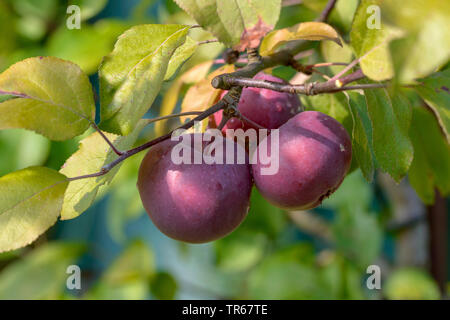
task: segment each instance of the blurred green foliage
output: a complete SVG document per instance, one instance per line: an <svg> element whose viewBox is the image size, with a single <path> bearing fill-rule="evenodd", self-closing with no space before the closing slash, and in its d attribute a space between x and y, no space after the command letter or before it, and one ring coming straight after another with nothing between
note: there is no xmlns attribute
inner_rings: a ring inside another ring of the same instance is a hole
<svg viewBox="0 0 450 320"><path fill-rule="evenodd" d="M219 294L232 298L269 299L362 299L372 296L365 289L366 267L376 262L381 255L386 227L377 210L374 186L366 183L360 171L356 170L346 178L339 190L318 209L311 213L322 219L331 235L331 244L317 236L303 233L290 221L286 212L267 203L257 191L253 190L249 215L239 229L208 247L199 247L211 253L212 258L199 263L208 265L223 282L232 279ZM85 279L90 284L80 292L68 292L65 288L67 266L78 262L100 249L91 243L87 247L79 244L44 239L33 248L0 255L0 299L51 299L55 298L116 299L168 299L179 298L184 286L178 273L170 266L159 265L155 252L166 251L163 240L149 247L144 240L138 240L126 230L133 222L138 223L144 212L135 185L141 154L124 163L108 190L101 189L97 201L105 202L106 222L104 228L114 243L120 244L123 248L107 268L91 271L96 275ZM114 1L82 0L62 1L54 0L0 0L0 30L9 30L0 36L0 71L23 58L40 55L49 55L76 62L96 82L96 70L103 57L112 50L115 40L124 30L138 23L193 23L172 1L139 0L127 20L101 16L102 9ZM84 137L64 142L52 142L34 133L21 130L0 131L0 175L33 165L45 165L58 170L64 162L77 148L78 141ZM395 271L386 281L382 295L389 299L436 299L440 296L436 284L423 270L400 269ZM300 5L283 7L277 28L288 27L300 22L314 20L326 4L326 0L308 1ZM345 124L351 123L351 116L342 95L325 95L304 99L305 105L321 105L325 111ZM345 41L349 40L348 33L358 0L340 1L330 18L330 23L337 27ZM199 48L194 55L181 69L185 70L201 62L216 58L223 49L222 45L213 43ZM65 27L66 9L69 4L80 5L83 13L81 30L69 30ZM348 62L352 56L349 47L344 43L344 52L335 52L333 42L322 42L321 54L329 60ZM191 246L182 245L158 235L171 243L171 248L183 258L191 254ZM207 32L196 30L191 35L197 41L211 38ZM97 207L84 215L100 215ZM159 108L160 98L156 103L155 110ZM304 58L309 62L316 56ZM333 73L341 67L332 67ZM163 86L162 95L169 85ZM281 68L274 72L286 72ZM346 130L353 131L349 124Z"/></svg>

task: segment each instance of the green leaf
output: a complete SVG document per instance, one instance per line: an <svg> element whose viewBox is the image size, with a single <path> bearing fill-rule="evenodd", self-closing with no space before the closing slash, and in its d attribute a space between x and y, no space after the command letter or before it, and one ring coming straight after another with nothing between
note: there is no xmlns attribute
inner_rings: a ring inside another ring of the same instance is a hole
<svg viewBox="0 0 450 320"><path fill-rule="evenodd" d="M394 271L389 277L384 288L384 295L391 300L436 300L440 299L440 294L438 286L428 274L420 269L410 268L405 268Z"/></svg>
<svg viewBox="0 0 450 320"><path fill-rule="evenodd" d="M117 37L128 28L126 24L118 20L101 20L93 25L82 25L81 29L67 29L65 25L60 27L59 29L52 33L47 44L47 51L49 55L74 62L82 68L86 73L91 74L96 73L103 57L109 53L112 49Z"/></svg>
<svg viewBox="0 0 450 320"><path fill-rule="evenodd" d="M68 184L67 178L61 174L51 169L43 167L32 167L8 174L0 178L0 252L12 250L28 245L55 223L61 211L64 194Z"/></svg>
<svg viewBox="0 0 450 320"><path fill-rule="evenodd" d="M109 0L70 0L68 5L76 5L80 7L81 14L81 18L83 21L91 18L98 14L106 5L108 1Z"/></svg>
<svg viewBox="0 0 450 320"><path fill-rule="evenodd" d="M349 109L353 120L352 143L353 155L356 159L365 179L369 182L372 182L374 173L374 160L372 144L372 126L369 117L365 100L364 95L354 92L348 92L347 96Z"/></svg>
<svg viewBox="0 0 450 320"><path fill-rule="evenodd" d="M177 72L181 67L195 52L198 46L198 42L194 40L190 37L186 37L185 43L176 49L172 57L169 62L164 80L168 80L172 79Z"/></svg>
<svg viewBox="0 0 450 320"><path fill-rule="evenodd" d="M256 188L255 186L252 190L250 204L251 202L250 210L247 217L239 228L248 231L255 233L263 233L270 238L276 238L284 229L287 223L285 212L281 209L268 203Z"/></svg>
<svg viewBox="0 0 450 320"><path fill-rule="evenodd" d="M450 58L450 29L447 24L450 19L450 2L438 0L412 0L406 1L388 0L384 0L381 4L382 17L388 22L402 29L405 33L405 38L393 41L390 49L393 59L396 75L401 82L410 82L414 79L424 77L433 72L439 67L445 64Z"/></svg>
<svg viewBox="0 0 450 320"><path fill-rule="evenodd" d="M101 277L98 282L90 292L84 298L91 299L103 299L112 300L127 299L138 300L147 298L148 294L148 284L151 278L155 273L155 265L153 253L150 249L144 242L137 240L130 244L111 265Z"/></svg>
<svg viewBox="0 0 450 320"><path fill-rule="evenodd" d="M50 147L50 141L44 137L33 132L19 129L12 129L10 130L0 131L0 154L9 155L6 157L2 157L2 161L0 163L0 176L10 172L22 169L30 166L43 165L46 161L49 155Z"/></svg>
<svg viewBox="0 0 450 320"><path fill-rule="evenodd" d="M150 288L152 293L157 299L164 300L171 300L175 297L178 287L177 283L173 276L166 272L159 272L152 278Z"/></svg>
<svg viewBox="0 0 450 320"><path fill-rule="evenodd" d="M339 189L328 199L324 201L323 206L336 210L336 216L333 222L333 233L337 249L344 256L356 267L361 271L366 269L368 265L374 262L380 252L382 241L382 231L377 221L375 214L368 211L373 200L373 190L365 181L360 172L356 171L346 177Z"/></svg>
<svg viewBox="0 0 450 320"><path fill-rule="evenodd" d="M268 34L261 43L260 52L261 55L268 55L276 51L280 46L289 41L298 40L309 40L313 41L330 40L341 46L342 44L338 34L335 29L326 23L318 22L304 22L288 28L273 31Z"/></svg>
<svg viewBox="0 0 450 320"><path fill-rule="evenodd" d="M127 223L132 220L136 219L140 216L145 213L139 193L140 192L136 192L136 175L145 152L143 152L124 161L120 170L108 190L109 197L106 206L107 217L106 222L107 226L112 238L117 242L121 243L126 240L125 229Z"/></svg>
<svg viewBox="0 0 450 320"><path fill-rule="evenodd" d="M336 242L337 249L357 267L361 270L365 270L367 266L373 263L378 256L380 252L382 241L382 232L380 227L377 222L375 215L364 210L358 207L353 208L345 207L337 213L337 219L333 225L333 231Z"/></svg>
<svg viewBox="0 0 450 320"><path fill-rule="evenodd" d="M160 89L166 73L170 59L177 48L185 42L189 26L181 25L149 25L136 26L128 30L120 36L111 54L105 57L99 71L100 79L101 114L101 128L109 132L124 135L131 133L139 120L147 111L152 104Z"/></svg>
<svg viewBox="0 0 450 320"><path fill-rule="evenodd" d="M0 103L0 112L2 116L0 120L0 129L15 128L22 128L32 130L54 140L67 140L83 133L94 119L95 107L92 88L88 78L78 66L70 62L51 57L37 57L24 60L15 64L0 75L0 95L7 94L17 97Z"/></svg>
<svg viewBox="0 0 450 320"><path fill-rule="evenodd" d="M248 48L255 48L259 46L261 40L267 33L273 29L278 20L281 8L281 0L275 0L270 1L262 0L238 0L226 1L216 0L217 12L225 28L231 36L235 50L242 51Z"/></svg>
<svg viewBox="0 0 450 320"><path fill-rule="evenodd" d="M329 23L331 24L340 30L342 30L346 33L350 31L354 16L360 0L347 0L345 1L337 1L334 8L331 13L328 19Z"/></svg>
<svg viewBox="0 0 450 320"><path fill-rule="evenodd" d="M50 299L57 299L61 297L66 289L67 273L67 267L74 263L84 251L84 246L78 243L69 243L53 242L47 244L32 251L23 258L8 265L0 274L0 300L27 300Z"/></svg>
<svg viewBox="0 0 450 320"><path fill-rule="evenodd" d="M198 24L211 33L227 46L230 47L234 44L230 35L221 21L218 15L217 11L217 7L216 0L175 0L176 3L194 19L196 20Z"/></svg>
<svg viewBox="0 0 450 320"><path fill-rule="evenodd" d="M360 172L356 171L346 176L339 189L323 202L323 207L338 210L343 209L367 211L369 208L372 201L372 193L373 191L370 185L366 183Z"/></svg>
<svg viewBox="0 0 450 320"><path fill-rule="evenodd" d="M57 11L58 5L57 0L43 0L39 1L29 0L17 0L13 1L10 1L17 13L22 16L29 17L31 16L48 21L54 16Z"/></svg>
<svg viewBox="0 0 450 320"><path fill-rule="evenodd" d="M374 28L369 28L368 24L373 13L367 11L368 7L375 5L379 7L382 1L380 0L362 0L355 15L350 35L351 39L351 45L357 57L362 58L360 62L361 67L365 75L370 78L377 81L389 79L393 77L394 73L388 46L390 40L400 35L400 31L386 25L380 22L380 29Z"/></svg>
<svg viewBox="0 0 450 320"><path fill-rule="evenodd" d="M352 121L347 105L347 99L343 93L334 93L336 94L321 95L309 96L301 97L303 101L305 106L305 110L313 110L321 112L326 114L332 117L341 123L347 130L350 135L352 132Z"/></svg>
<svg viewBox="0 0 450 320"><path fill-rule="evenodd" d="M325 60L331 62L339 62L348 63L352 62L353 52L349 45L342 41L341 42L342 45L340 46L336 43L332 41L322 41L320 45L321 45L321 52ZM341 71L346 66L329 66L330 70L335 74Z"/></svg>
<svg viewBox="0 0 450 320"><path fill-rule="evenodd" d="M95 173L100 171L103 166L113 161L118 157L97 131L80 142L79 150L70 157L59 171L69 177L73 177ZM72 219L78 216L90 207L94 200L101 186L110 183L120 167L120 163L106 174L98 177L86 179L71 181L65 194L61 215L62 220ZM112 143L120 150L125 150L134 144L140 132L147 122L143 120L138 123L134 131L129 136L119 136L112 134L105 134Z"/></svg>
<svg viewBox="0 0 450 320"><path fill-rule="evenodd" d="M246 271L260 261L264 254L267 243L267 239L263 233L253 233L246 230L241 231L241 227L240 229L228 236L215 242L214 243L217 255L217 265L222 271L229 272L239 272Z"/></svg>
<svg viewBox="0 0 450 320"><path fill-rule="evenodd" d="M338 300L352 300L357 299L359 300L364 299L363 288L361 285L362 281L362 274L360 270L350 263L351 262L340 254L327 250L323 250L318 256L318 263L321 267L321 274L324 288L330 295L329 299Z"/></svg>
<svg viewBox="0 0 450 320"><path fill-rule="evenodd" d="M419 94L426 102L430 106L438 120L441 127L446 136L448 142L450 145L450 68L441 72L432 75L424 79L419 79L420 85L416 87L416 90Z"/></svg>
<svg viewBox="0 0 450 320"><path fill-rule="evenodd" d="M251 272L248 282L248 291L249 299L279 299L283 300L296 299L315 299L326 298L321 287L320 276L317 269L312 263L313 253L311 249L303 245L298 245L275 253L268 257Z"/></svg>
<svg viewBox="0 0 450 320"><path fill-rule="evenodd" d="M390 96L386 89L370 89L365 91L366 102L369 116L371 120L373 131L373 146L374 152L377 162L383 170L389 174L397 182L401 180L407 172L413 159L413 147L408 135L412 111L408 100L400 93Z"/></svg>
<svg viewBox="0 0 450 320"><path fill-rule="evenodd" d="M443 136L436 120L431 111L429 111L422 107L415 107L413 110L413 118L410 130L410 134L414 149L414 156L409 173L409 181L425 204L433 204L435 196L435 186L445 196L450 194L450 147Z"/></svg>

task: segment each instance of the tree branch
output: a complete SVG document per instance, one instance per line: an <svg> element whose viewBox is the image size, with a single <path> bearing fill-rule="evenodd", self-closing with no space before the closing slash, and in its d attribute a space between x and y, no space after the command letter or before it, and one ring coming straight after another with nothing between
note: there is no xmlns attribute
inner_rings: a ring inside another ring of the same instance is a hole
<svg viewBox="0 0 450 320"><path fill-rule="evenodd" d="M229 75L225 76L219 76L213 79L212 85L217 88L224 89L237 86L242 87L251 87L262 88L276 91L308 95L314 95L324 93L333 93L348 90L352 90L385 87L385 84L365 84L350 86L344 86L351 82L356 81L365 77L361 70L358 70L353 73L348 75L337 81L315 82L298 85L287 84L263 80L258 80L249 78L237 77Z"/></svg>
<svg viewBox="0 0 450 320"><path fill-rule="evenodd" d="M216 43L220 41L217 39L210 39L208 40L200 41L196 44L200 45L212 43Z"/></svg>
<svg viewBox="0 0 450 320"><path fill-rule="evenodd" d="M337 1L338 0L329 0L326 6L319 16L319 17L315 20L319 22L323 22L327 21L328 18Z"/></svg>
<svg viewBox="0 0 450 320"><path fill-rule="evenodd" d="M113 144L105 135L98 127L95 123L96 122L91 122L91 126L96 130L105 141L117 155L121 156L123 153L123 152L117 149Z"/></svg>

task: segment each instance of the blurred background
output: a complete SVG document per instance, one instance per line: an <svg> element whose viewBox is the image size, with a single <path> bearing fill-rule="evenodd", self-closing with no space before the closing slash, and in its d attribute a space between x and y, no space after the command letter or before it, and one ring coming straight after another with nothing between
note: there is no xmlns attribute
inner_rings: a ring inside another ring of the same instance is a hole
<svg viewBox="0 0 450 320"><path fill-rule="evenodd" d="M29 247L0 255L0 299L321 299L438 299L447 297L449 288L448 200L438 197L434 206L424 206L405 178L398 186L385 174L378 172L373 184L366 183L359 170L354 170L335 194L318 208L310 211L285 212L270 205L253 189L250 212L244 223L232 234L221 240L201 245L188 245L169 239L157 230L142 208L136 187L137 171L143 155L138 155L126 161L111 185L103 189L90 209L74 220L60 221ZM117 37L131 26L144 23L195 23L170 0L82 0L74 1L52 0L0 0L0 73L12 64L28 57L42 55L54 56L75 62L89 75L94 88L98 91L97 68L103 57L111 51ZM86 135L70 141L52 142L41 136L24 130L0 130L0 175L32 165L44 165L57 170L78 147L78 142ZM314 20L327 1L285 1L277 27L285 27L304 21ZM358 0L347 0L339 3L329 20L346 40ZM220 58L224 49L219 43L211 43L200 47L182 69L186 70L200 63ZM81 6L82 22L80 31L66 29L67 8L70 3ZM164 104L181 102L166 102L173 93L173 81L167 83L149 111L148 118L157 116ZM332 42L323 44L313 43L311 48L318 48L317 52L303 59L325 59L344 60L352 57L333 57ZM81 268L81 289L68 290L66 268L74 264ZM374 283L372 264L381 271L381 289L367 286ZM288 80L296 75L286 68L277 68L272 72ZM205 32L195 29L191 36L199 41L212 38ZM142 137L142 142L156 135L155 128L150 128ZM184 83L177 94L184 95L190 84Z"/></svg>

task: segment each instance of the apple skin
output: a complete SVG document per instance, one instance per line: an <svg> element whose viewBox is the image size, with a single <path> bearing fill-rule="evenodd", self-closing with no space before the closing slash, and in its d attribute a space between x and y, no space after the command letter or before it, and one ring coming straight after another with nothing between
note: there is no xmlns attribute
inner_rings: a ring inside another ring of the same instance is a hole
<svg viewBox="0 0 450 320"><path fill-rule="evenodd" d="M322 200L329 196L339 187L350 167L352 156L351 139L343 126L333 118L320 112L314 111L305 111L296 115L279 128L279 171L273 175L261 175L261 168L266 166L261 164L258 157L256 163L252 164L252 173L256 187L267 200L276 206L286 209L311 209L321 204ZM272 147L269 139L267 146L270 155Z"/></svg>
<svg viewBox="0 0 450 320"><path fill-rule="evenodd" d="M297 95L288 93L273 91L273 90L249 87L243 89L239 103L238 108L242 115L263 127L263 128L272 129L278 128L296 114L302 110L301 103ZM225 134L226 129L241 129L246 130L250 128L259 129L248 122L244 122L237 118L231 118L226 124L222 130ZM265 80L280 83L286 83L283 79L261 72L252 79ZM222 109L213 115L214 121L217 127L222 119ZM220 98L222 98L228 91L224 91Z"/></svg>
<svg viewBox="0 0 450 320"><path fill-rule="evenodd" d="M161 232L174 239L191 243L202 243L212 241L223 237L232 232L244 219L248 213L252 183L250 168L247 160L245 164L183 164L174 164L171 158L171 150L179 142L167 140L151 148L146 155L141 164L137 184L143 205L154 224ZM191 150L193 159L193 144Z"/></svg>

